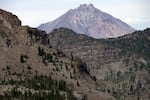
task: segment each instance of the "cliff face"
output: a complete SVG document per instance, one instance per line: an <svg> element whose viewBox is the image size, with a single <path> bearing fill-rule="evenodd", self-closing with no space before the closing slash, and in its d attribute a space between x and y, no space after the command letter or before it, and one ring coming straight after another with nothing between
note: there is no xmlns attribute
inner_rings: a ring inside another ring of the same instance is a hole
<svg viewBox="0 0 150 100"><path fill-rule="evenodd" d="M37 53L38 49L38 47L42 46L47 45L49 44L49 40L47 34L43 31L38 30L27 26L21 26L21 22L16 16L11 13L7 12L3 10L0 10L0 31L0 52L1 54L0 59L1 66L0 64L1 70L1 80L4 76L5 78L4 70L3 72L2 68L11 65L15 72L16 71L21 74L21 70L24 69L24 66L29 66L33 67L33 69L37 67L37 71L40 68L38 67L43 66L42 62L37 61L40 59L36 53ZM26 58L28 55L28 60L26 63L22 63L20 62L20 58L22 55L26 55ZM21 68L18 70L17 66ZM22 74L24 74L23 72Z"/></svg>
<svg viewBox="0 0 150 100"><path fill-rule="evenodd" d="M99 85L98 85L97 89L104 91L105 91L109 90L117 92L120 87L121 91L116 93L120 93L124 95L128 95L130 94L130 86L132 89L132 85L134 88L138 87L139 82L144 86L143 88L147 90L144 93L147 91L148 82L149 78L148 79L150 68L150 62L149 58L150 56L149 52L150 48L150 29L147 29L143 31L138 31L129 35L128 35L114 39L95 39L88 37L84 35L78 35L72 31L64 28L54 30L49 36L50 42L54 48L60 49L67 55L71 58L77 59L82 61L83 63L84 61L84 68L94 80L96 80ZM127 89L123 90L122 91L123 87L124 89L123 84L126 84ZM124 98L123 96L118 96L117 94L117 99ZM115 87L114 91L111 87ZM144 97L147 98L148 94L146 93L147 95ZM138 94L135 92L134 96ZM133 76L135 78L132 80ZM136 89L133 90L136 91ZM129 95L130 98L126 97L131 99Z"/></svg>
<svg viewBox="0 0 150 100"><path fill-rule="evenodd" d="M0 9L0 24L3 24L7 26L8 24L8 27L12 26L10 27L16 26L20 26L21 24L21 22L16 15L13 15L12 13L4 11L5 10Z"/></svg>

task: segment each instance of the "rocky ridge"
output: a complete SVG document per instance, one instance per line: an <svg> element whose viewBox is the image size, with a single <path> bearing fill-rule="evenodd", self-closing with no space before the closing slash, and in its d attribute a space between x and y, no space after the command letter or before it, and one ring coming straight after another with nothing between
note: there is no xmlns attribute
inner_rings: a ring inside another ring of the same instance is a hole
<svg viewBox="0 0 150 100"><path fill-rule="evenodd" d="M119 99L123 99L127 100L131 99L144 98L143 100L144 100L148 99L149 91L148 86L149 88L148 82L149 84L149 77L148 79L150 68L150 56L149 52L150 48L150 29L147 29L143 31L138 31L128 35L121 37L113 39L95 39L82 34L77 34L71 30L69 30L65 28L61 28L59 29L55 29L49 36L50 41L52 45L52 47L59 49L61 49L68 57L80 60L84 63L84 66L82 66L85 72L89 73L90 76L96 81L98 90L108 92L114 96L119 100ZM142 85L143 93L138 94L138 91L141 91L138 86L140 83L141 87ZM134 91L134 92L135 93L131 94L130 93ZM140 95L140 97L137 96Z"/></svg>

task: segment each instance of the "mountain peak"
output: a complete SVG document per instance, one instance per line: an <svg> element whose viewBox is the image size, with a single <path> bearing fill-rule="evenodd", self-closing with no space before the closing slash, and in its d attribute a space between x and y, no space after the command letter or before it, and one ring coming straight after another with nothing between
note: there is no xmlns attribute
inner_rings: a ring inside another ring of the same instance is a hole
<svg viewBox="0 0 150 100"><path fill-rule="evenodd" d="M88 35L88 36L96 38L112 38L121 36L126 34L131 33L135 30L127 24L116 18L94 7L93 4L81 4L78 8L70 10L62 16L55 20L50 23L44 24L40 26L39 25L39 29L46 31L48 33L52 32L56 27L57 28L63 27L68 28L76 32L77 33Z"/></svg>
<svg viewBox="0 0 150 100"><path fill-rule="evenodd" d="M80 6L76 9L80 10L84 10L88 11L91 10L95 10L96 8L92 5L94 4L80 4Z"/></svg>
<svg viewBox="0 0 150 100"><path fill-rule="evenodd" d="M80 4L79 8L94 8L93 4L89 3L91 4Z"/></svg>

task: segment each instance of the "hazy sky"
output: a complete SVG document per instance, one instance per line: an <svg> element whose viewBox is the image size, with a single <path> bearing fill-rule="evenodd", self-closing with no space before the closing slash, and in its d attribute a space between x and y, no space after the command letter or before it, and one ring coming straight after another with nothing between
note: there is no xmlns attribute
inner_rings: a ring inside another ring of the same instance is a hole
<svg viewBox="0 0 150 100"><path fill-rule="evenodd" d="M21 20L23 25L28 25L34 27L36 27L43 23L54 20L55 19L70 9L72 9L76 8L81 4L87 4L91 3L97 8L112 15L113 16L122 20L132 26L133 28L138 29L143 29L147 27L150 27L150 0L0 0L0 8L11 12L17 15Z"/></svg>

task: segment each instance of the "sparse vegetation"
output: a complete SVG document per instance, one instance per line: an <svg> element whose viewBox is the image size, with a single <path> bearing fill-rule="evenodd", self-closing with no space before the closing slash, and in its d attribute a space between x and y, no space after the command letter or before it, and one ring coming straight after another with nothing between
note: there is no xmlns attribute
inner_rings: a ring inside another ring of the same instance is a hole
<svg viewBox="0 0 150 100"><path fill-rule="evenodd" d="M77 80L77 86L80 86L79 82Z"/></svg>
<svg viewBox="0 0 150 100"><path fill-rule="evenodd" d="M28 57L27 55L21 54L20 58L20 62L23 63L25 63L27 61Z"/></svg>
<svg viewBox="0 0 150 100"><path fill-rule="evenodd" d="M26 68L29 70L33 69L29 66Z"/></svg>
<svg viewBox="0 0 150 100"><path fill-rule="evenodd" d="M38 47L38 55L42 57L42 60L45 65L46 65L50 62L53 62L53 57L51 53L44 52L46 51L42 48L40 47Z"/></svg>
<svg viewBox="0 0 150 100"><path fill-rule="evenodd" d="M19 80L21 81L12 80L12 79L8 81L4 84L8 84L15 85L15 87L11 89L10 93L9 91L4 94L5 95L0 95L1 99L4 100L18 98L16 99L27 100L25 99L31 100L35 99L37 100L41 100L41 99L45 100L49 100L50 97L53 100L65 100L65 98L69 98L66 100L75 100L75 98L72 93L70 89L68 89L65 81L61 80L60 81L54 80L50 77L45 76L41 75L42 76L35 76L35 77L31 79ZM21 91L19 89L20 85L21 86L27 88ZM67 97L66 97L62 94L61 93L67 94ZM65 92L62 92L63 91Z"/></svg>

